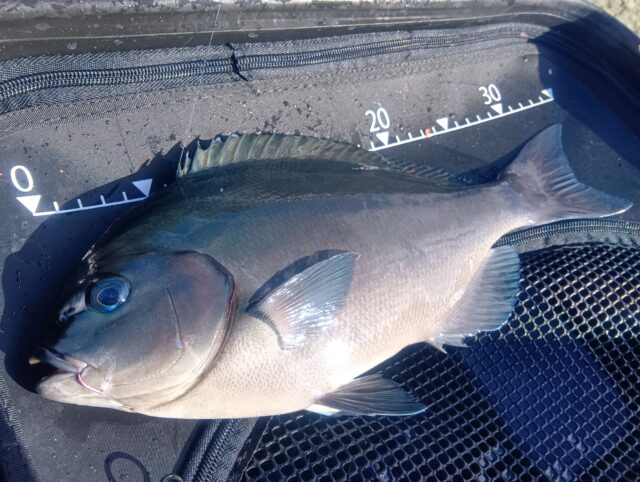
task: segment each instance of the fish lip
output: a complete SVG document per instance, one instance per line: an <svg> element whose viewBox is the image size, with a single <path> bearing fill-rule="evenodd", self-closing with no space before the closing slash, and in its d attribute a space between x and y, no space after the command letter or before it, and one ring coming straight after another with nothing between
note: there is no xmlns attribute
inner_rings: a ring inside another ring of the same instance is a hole
<svg viewBox="0 0 640 482"><path fill-rule="evenodd" d="M104 393L86 384L82 378L81 372L77 373L65 371L57 371L41 379L35 388L35 392L47 398L60 401L57 397L46 396L57 384L63 383L67 380L72 379L79 385L87 390L81 394L74 394L77 396L92 398L97 396L104 397Z"/></svg>
<svg viewBox="0 0 640 482"><path fill-rule="evenodd" d="M76 374L80 374L89 364L73 357L58 352L50 348L42 346L38 346L35 351L33 357L42 362L56 369L56 373L63 374L63 373Z"/></svg>
<svg viewBox="0 0 640 482"><path fill-rule="evenodd" d="M94 388L86 383L83 377L85 369L90 368L89 364L78 359L58 352L46 347L38 346L33 356L40 361L49 365L55 369L55 372L41 380L39 386L40 387L45 383L49 384L73 377L78 384L88 390L98 395L104 395L104 391Z"/></svg>
<svg viewBox="0 0 640 482"><path fill-rule="evenodd" d="M75 377L76 375L75 373L59 371L57 371L40 380L36 388L36 392L46 383L50 384L54 382L58 382L66 379Z"/></svg>

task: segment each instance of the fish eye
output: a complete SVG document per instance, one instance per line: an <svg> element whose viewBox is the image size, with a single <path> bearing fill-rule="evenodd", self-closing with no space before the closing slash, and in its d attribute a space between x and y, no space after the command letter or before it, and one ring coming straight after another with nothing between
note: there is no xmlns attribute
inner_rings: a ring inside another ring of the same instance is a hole
<svg viewBox="0 0 640 482"><path fill-rule="evenodd" d="M95 309L101 312L106 313L112 312L126 302L130 292L130 285L128 281L120 277L109 277L97 281L92 286L90 292L90 305Z"/></svg>

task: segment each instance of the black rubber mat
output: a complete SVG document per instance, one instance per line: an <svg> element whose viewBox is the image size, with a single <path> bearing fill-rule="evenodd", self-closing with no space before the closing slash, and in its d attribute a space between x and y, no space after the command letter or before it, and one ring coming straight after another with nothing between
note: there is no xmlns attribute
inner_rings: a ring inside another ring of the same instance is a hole
<svg viewBox="0 0 640 482"><path fill-rule="evenodd" d="M384 366L381 372L402 384L428 406L426 413L406 418L370 417L327 417L303 413L273 417L251 435L235 468L242 481L325 481L340 480L357 481L568 480L640 480L640 307L637 300L640 287L640 248L594 244L551 248L522 255L523 269L519 298L512 317L500 331L469 339L469 348L451 348L447 356L426 345L409 347Z"/></svg>

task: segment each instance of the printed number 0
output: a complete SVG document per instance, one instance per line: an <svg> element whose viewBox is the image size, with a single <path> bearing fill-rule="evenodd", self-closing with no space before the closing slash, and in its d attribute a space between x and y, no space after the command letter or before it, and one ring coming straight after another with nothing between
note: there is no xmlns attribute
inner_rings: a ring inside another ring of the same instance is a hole
<svg viewBox="0 0 640 482"><path fill-rule="evenodd" d="M370 132L376 132L381 129L388 129L390 126L390 119L387 111L383 107L379 107L375 113L373 110L366 111L365 115L371 116L371 121Z"/></svg>
<svg viewBox="0 0 640 482"><path fill-rule="evenodd" d="M11 168L10 174L11 180L15 188L22 192L27 192L31 191L34 187L34 183L33 178L29 170L25 167L21 165L16 165ZM18 179L18 174L20 171L22 174L21 179ZM24 185L26 180L26 186Z"/></svg>
<svg viewBox="0 0 640 482"><path fill-rule="evenodd" d="M487 87L483 86L479 87L479 90L482 94L485 99L486 99L484 103L486 105L490 104L494 102L499 102L501 99L501 95L499 90L495 84L489 84Z"/></svg>

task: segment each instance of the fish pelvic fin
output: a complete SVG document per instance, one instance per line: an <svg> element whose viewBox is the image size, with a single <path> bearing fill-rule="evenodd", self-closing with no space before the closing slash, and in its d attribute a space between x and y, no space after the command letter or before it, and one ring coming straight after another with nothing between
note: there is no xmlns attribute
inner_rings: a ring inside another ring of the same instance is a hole
<svg viewBox="0 0 640 482"><path fill-rule="evenodd" d="M560 124L555 124L542 131L527 143L516 158L501 175L501 181L506 182L519 193L534 214L532 221L538 224L567 219L591 217L604 217L623 213L632 206L632 202L585 185L576 178L562 147L562 128Z"/></svg>
<svg viewBox="0 0 640 482"><path fill-rule="evenodd" d="M480 269L474 276L462 297L455 305L451 313L442 325L442 333L428 341L439 350L444 351L444 345L457 346L465 346L464 338L485 331L491 331L499 329L508 319L512 311L520 286L520 263L518 254L512 246L505 246L492 249L490 255L484 262Z"/></svg>
<svg viewBox="0 0 640 482"><path fill-rule="evenodd" d="M378 374L372 374L359 377L334 391L325 395L305 410L329 416L348 415L356 416L363 415L409 416L423 412L427 407L416 400L414 396L400 387L396 382L384 378Z"/></svg>

